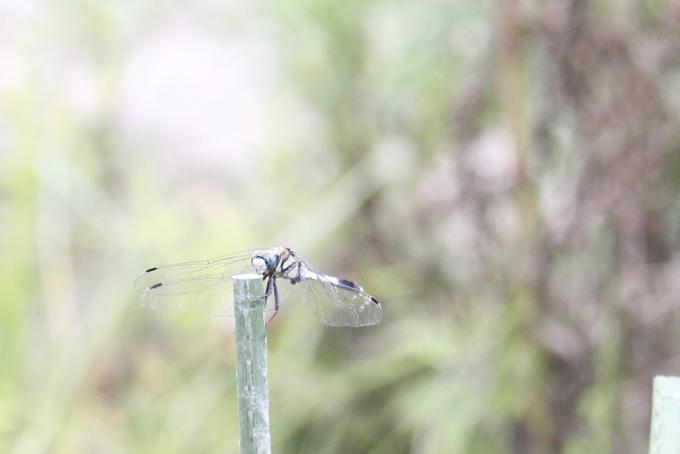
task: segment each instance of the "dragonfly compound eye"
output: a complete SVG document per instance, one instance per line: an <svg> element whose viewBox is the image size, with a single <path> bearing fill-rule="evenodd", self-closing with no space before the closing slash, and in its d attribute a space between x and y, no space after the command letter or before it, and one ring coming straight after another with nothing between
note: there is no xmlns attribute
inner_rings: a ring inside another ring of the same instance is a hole
<svg viewBox="0 0 680 454"><path fill-rule="evenodd" d="M254 257L250 260L252 264L255 269L256 273L261 274L267 273L266 272L268 268L267 265L265 261L262 257Z"/></svg>
<svg viewBox="0 0 680 454"><path fill-rule="evenodd" d="M263 274L276 268L277 262L277 256L267 251L261 251L261 252L254 254L251 259L252 264L258 274Z"/></svg>
<svg viewBox="0 0 680 454"><path fill-rule="evenodd" d="M266 264L268 270L272 270L275 269L278 263L278 256L268 251L266 251L262 256Z"/></svg>

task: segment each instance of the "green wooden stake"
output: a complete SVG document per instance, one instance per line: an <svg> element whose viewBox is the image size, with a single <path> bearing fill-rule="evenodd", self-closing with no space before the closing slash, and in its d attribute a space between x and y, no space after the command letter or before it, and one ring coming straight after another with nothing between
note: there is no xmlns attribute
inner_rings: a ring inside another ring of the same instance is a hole
<svg viewBox="0 0 680 454"><path fill-rule="evenodd" d="M271 454L271 438L269 426L269 404L267 374L267 343L264 319L264 284L262 276L255 274L233 276L234 292L235 324L237 359L237 388L240 426L240 454Z"/></svg>
<svg viewBox="0 0 680 454"><path fill-rule="evenodd" d="M680 453L680 377L675 377L658 376L654 378L653 393L653 403L650 436L650 443L649 454L675 454Z"/></svg>

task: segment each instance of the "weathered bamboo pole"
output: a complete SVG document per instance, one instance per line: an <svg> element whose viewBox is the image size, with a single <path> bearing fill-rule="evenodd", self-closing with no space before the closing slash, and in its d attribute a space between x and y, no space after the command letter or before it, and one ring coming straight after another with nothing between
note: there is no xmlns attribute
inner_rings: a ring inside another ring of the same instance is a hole
<svg viewBox="0 0 680 454"><path fill-rule="evenodd" d="M234 292L235 326L237 359L237 388L240 426L240 454L271 454L271 438L269 424L269 404L267 370L267 343L264 316L264 284L262 276L255 274L233 276Z"/></svg>

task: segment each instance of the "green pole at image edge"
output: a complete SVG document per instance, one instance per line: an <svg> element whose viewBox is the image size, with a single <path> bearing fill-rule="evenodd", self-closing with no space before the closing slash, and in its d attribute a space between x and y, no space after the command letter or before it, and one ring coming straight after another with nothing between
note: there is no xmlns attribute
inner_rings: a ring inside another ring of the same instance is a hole
<svg viewBox="0 0 680 454"><path fill-rule="evenodd" d="M649 454L676 454L680 453L680 378L676 377L658 376L654 378L653 391L653 403L651 420L650 441L650 445Z"/></svg>

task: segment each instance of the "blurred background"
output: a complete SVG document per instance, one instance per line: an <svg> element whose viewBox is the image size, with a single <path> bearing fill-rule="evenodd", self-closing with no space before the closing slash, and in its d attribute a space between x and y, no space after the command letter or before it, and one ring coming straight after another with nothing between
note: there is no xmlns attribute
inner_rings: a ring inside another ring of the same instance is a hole
<svg viewBox="0 0 680 454"><path fill-rule="evenodd" d="M304 306L290 302L269 330L271 413L274 453L639 453L647 451L652 376L680 373L680 7L675 0L516 0L486 1L288 0L253 2L184 1L5 0L0 3L0 451L4 453L238 453L233 334L225 321L180 313L150 312L139 307L131 282L149 266L280 244L291 247L321 270L355 279L383 302L385 317L379 326L360 329L324 328Z"/></svg>

